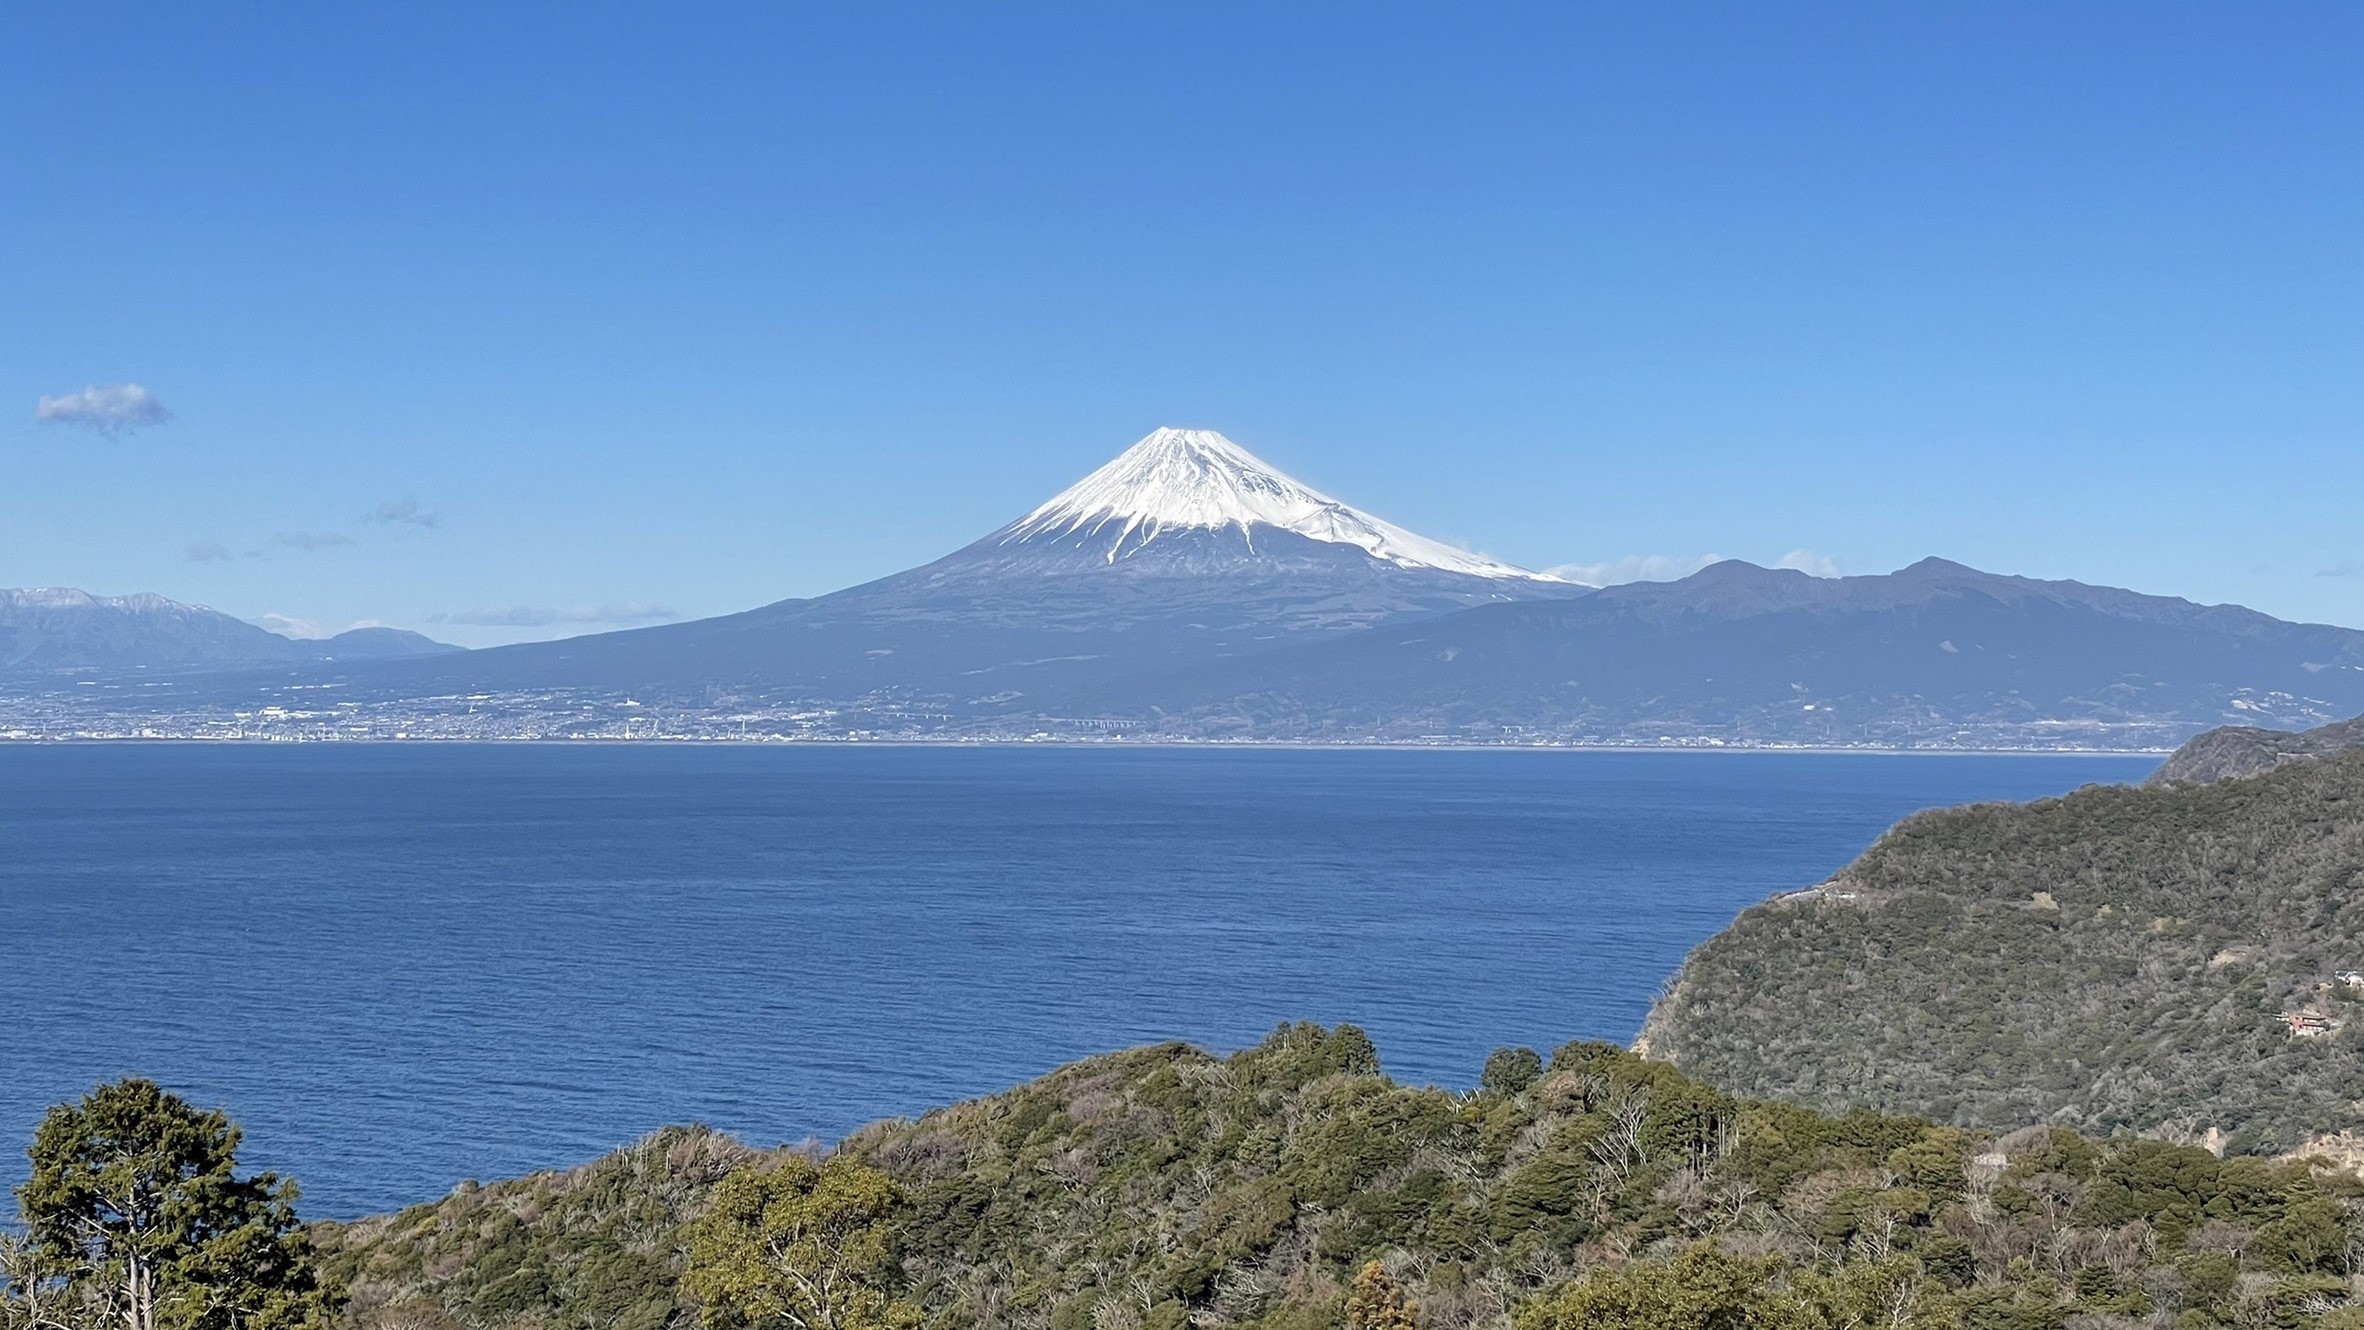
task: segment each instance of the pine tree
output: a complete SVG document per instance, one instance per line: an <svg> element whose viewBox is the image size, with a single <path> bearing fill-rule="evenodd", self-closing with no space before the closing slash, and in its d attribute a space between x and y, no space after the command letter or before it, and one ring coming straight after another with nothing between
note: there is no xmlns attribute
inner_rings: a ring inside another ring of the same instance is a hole
<svg viewBox="0 0 2364 1330"><path fill-rule="evenodd" d="M31 1173L16 1195L29 1240L19 1263L38 1274L39 1295L71 1311L75 1323L121 1330L315 1330L326 1323L334 1299L320 1287L294 1208L296 1186L269 1172L242 1179L235 1172L240 1129L221 1111L201 1112L146 1079L127 1079L99 1086L79 1102L53 1107L38 1126L30 1149ZM21 1302L36 1292L29 1286L17 1293Z"/></svg>

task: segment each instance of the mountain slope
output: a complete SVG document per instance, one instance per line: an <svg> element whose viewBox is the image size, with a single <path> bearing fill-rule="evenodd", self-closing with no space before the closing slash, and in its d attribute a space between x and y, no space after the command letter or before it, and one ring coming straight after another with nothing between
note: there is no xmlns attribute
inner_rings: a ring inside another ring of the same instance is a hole
<svg viewBox="0 0 2364 1330"><path fill-rule="evenodd" d="M1975 1125L2051 1121L2096 1131L2131 1130L2197 1139L2219 1130L2240 1150L2290 1149L2314 1134L2364 1128L2364 993L2338 976L2364 967L2364 752L2353 752L2234 781L2155 788L2098 787L2026 806L1986 805L1923 814L1900 823L1824 888L1757 905L1688 958L1644 1027L1648 1052L1740 1092L1786 1096L1831 1110L1863 1105ZM2332 1030L2294 1029L2290 1017L2320 1016Z"/></svg>
<svg viewBox="0 0 2364 1330"><path fill-rule="evenodd" d="M33 673L67 670L171 669L176 670L236 669L278 663L363 660L448 653L459 650L412 632L386 628L357 628L322 641L292 640L210 609L178 603L152 593L104 598L66 587L0 591L0 672Z"/></svg>
<svg viewBox="0 0 2364 1330"><path fill-rule="evenodd" d="M387 684L447 687L597 687L688 697L726 690L780 691L845 702L886 689L924 695L950 708L995 710L1084 678L1265 650L1271 645L1482 604L1581 594L1585 589L1427 541L1303 486L1212 431L1161 429L1027 515L934 563L836 593L712 619L477 652L451 666L387 674Z"/></svg>
<svg viewBox="0 0 2364 1330"><path fill-rule="evenodd" d="M1123 680L1091 698L1111 711L1143 693L1160 695L1161 725L1301 738L1543 736L1604 742L1683 740L1748 743L2163 745L2236 717L2303 726L2364 709L2364 633L2084 584L1998 576L1932 558L1890 575L1828 579L1727 561L1676 583L1636 583L1565 601L1489 606L1158 680L1154 688Z"/></svg>
<svg viewBox="0 0 2364 1330"><path fill-rule="evenodd" d="M2261 774L2289 762L2310 760L2364 748L2364 715L2353 719L2296 732L2242 726L2224 727L2204 733L2181 746L2150 779L2149 784L2198 783Z"/></svg>

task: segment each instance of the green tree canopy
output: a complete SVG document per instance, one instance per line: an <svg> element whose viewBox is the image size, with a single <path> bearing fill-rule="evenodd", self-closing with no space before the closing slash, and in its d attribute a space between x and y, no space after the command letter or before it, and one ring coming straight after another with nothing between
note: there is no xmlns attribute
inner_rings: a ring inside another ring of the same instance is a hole
<svg viewBox="0 0 2364 1330"><path fill-rule="evenodd" d="M74 1310L76 1320L134 1330L293 1330L324 1325L333 1300L318 1284L294 1208L296 1186L268 1172L241 1179L235 1171L240 1129L221 1111L201 1112L146 1079L127 1079L99 1086L79 1102L53 1107L38 1126L30 1149L31 1173L16 1195L29 1240L20 1254L19 1306L41 1300Z"/></svg>
<svg viewBox="0 0 2364 1330"><path fill-rule="evenodd" d="M1541 1076L1544 1064L1540 1054L1532 1048L1520 1046L1499 1049L1490 1054L1483 1065L1479 1088L1495 1093L1516 1094L1525 1091Z"/></svg>
<svg viewBox="0 0 2364 1330"><path fill-rule="evenodd" d="M1810 1309L1772 1287L1781 1263L1770 1259L1753 1260L1731 1256L1710 1244L1697 1245L1669 1262L1637 1262L1620 1269L1599 1269L1570 1284L1557 1295L1530 1305L1517 1319L1518 1330L1819 1330L1826 1323Z"/></svg>
<svg viewBox="0 0 2364 1330"><path fill-rule="evenodd" d="M883 1173L843 1156L819 1165L793 1157L773 1167L740 1169L718 1184L709 1210L692 1228L683 1290L700 1304L703 1322L714 1330L907 1330L919 1322L918 1309L892 1298L899 1281L893 1221L906 1204L899 1188Z"/></svg>

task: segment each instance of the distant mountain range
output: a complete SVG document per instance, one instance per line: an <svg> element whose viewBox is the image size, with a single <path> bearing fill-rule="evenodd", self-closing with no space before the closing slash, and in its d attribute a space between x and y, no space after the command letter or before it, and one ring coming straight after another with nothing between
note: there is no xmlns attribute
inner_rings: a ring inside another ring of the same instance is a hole
<svg viewBox="0 0 2364 1330"><path fill-rule="evenodd" d="M101 598L72 588L0 589L0 674L70 671L173 670L234 670L272 664L396 659L458 651L415 632L385 627L357 628L322 640L291 639L210 609L183 604L151 594Z"/></svg>
<svg viewBox="0 0 2364 1330"><path fill-rule="evenodd" d="M1277 652L1167 681L1157 692L1168 713L1205 728L1236 727L1279 738L1578 735L1604 742L1673 740L1900 745L1980 743L2168 744L2227 719L2305 726L2364 710L2364 633L2085 584L1998 576L1934 558L1888 575L1824 579L1730 560L1677 582L1628 584L1564 602L1483 607L1413 623L1386 625L1345 640ZM1123 705L1121 686L1100 695L1108 706Z"/></svg>
<svg viewBox="0 0 2364 1330"><path fill-rule="evenodd" d="M1827 579L1727 561L1681 581L1592 589L1426 539L1310 489L1213 431L1161 429L1027 515L934 563L842 591L699 621L459 654L418 638L370 654L287 642L219 615L256 654L242 659L159 608L155 644L10 654L35 669L104 662L199 669L169 704L232 712L279 685L221 672L295 659L255 638L310 651L313 696L403 715L401 733L433 719L431 698L465 698L471 733L601 734L628 720L642 733L973 738L1106 737L1320 741L2163 748L2226 720L2292 729L2364 711L2364 633L2107 588L1997 576L1933 558L1886 576Z"/></svg>

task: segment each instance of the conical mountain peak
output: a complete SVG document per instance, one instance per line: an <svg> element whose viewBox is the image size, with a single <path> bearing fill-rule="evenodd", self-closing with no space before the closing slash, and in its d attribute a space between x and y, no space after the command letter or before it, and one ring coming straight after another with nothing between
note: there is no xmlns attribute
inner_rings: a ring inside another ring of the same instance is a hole
<svg viewBox="0 0 2364 1330"><path fill-rule="evenodd" d="M1495 578L1539 579L1539 575L1422 537L1335 500L1274 468L1217 431L1162 427L1009 527L998 540L1002 544L1081 537L1105 543L1105 557L1112 563L1144 549L1166 533L1235 528L1252 548L1261 528L1283 531L1318 541L1354 546L1387 563Z"/></svg>

